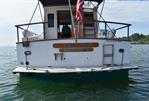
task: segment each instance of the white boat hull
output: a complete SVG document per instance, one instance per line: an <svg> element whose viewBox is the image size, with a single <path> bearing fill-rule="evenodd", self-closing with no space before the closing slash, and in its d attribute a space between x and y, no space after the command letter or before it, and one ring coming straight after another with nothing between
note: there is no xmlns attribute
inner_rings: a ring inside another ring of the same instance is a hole
<svg viewBox="0 0 149 101"><path fill-rule="evenodd" d="M30 73L43 74L47 73L52 74L50 73L55 74L57 74L64 73L62 74L66 73L64 74L71 73L80 73L95 72L110 72L114 71L127 70L138 69L138 67L136 66L132 67L128 66L123 67L125 66L121 67L123 66L117 66L113 67L91 67L89 68L85 67L87 68L72 67L68 69L69 68L59 67L61 68L57 67L48 68L50 67L38 68L40 67L36 68L31 68L17 67L14 71L13 69L13 73Z"/></svg>

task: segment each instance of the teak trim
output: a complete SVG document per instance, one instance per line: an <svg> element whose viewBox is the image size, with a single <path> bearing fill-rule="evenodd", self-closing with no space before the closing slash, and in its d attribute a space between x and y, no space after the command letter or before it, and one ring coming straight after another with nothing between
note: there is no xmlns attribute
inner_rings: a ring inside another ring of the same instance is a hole
<svg viewBox="0 0 149 101"><path fill-rule="evenodd" d="M97 43L56 43L52 45L54 46L52 47L57 48L68 48L81 47L98 47L100 45Z"/></svg>
<svg viewBox="0 0 149 101"><path fill-rule="evenodd" d="M60 48L59 51L62 52L90 52L94 51L94 49L89 47L86 47L82 48Z"/></svg>

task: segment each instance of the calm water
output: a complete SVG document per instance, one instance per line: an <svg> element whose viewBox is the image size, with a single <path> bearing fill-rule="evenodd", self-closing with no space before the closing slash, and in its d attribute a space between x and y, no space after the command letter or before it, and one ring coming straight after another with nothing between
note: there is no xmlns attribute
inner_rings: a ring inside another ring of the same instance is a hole
<svg viewBox="0 0 149 101"><path fill-rule="evenodd" d="M98 81L100 80L94 81L77 81L53 82L49 80L44 80L35 78L31 78L27 77L21 78L17 75L12 74L12 70L15 68L16 64L16 51L15 47L0 47L0 101L149 101L149 49L149 45L133 45L132 48L132 64L138 65L142 67L138 70L134 70L130 72L129 79L127 80L122 80L102 81Z"/></svg>

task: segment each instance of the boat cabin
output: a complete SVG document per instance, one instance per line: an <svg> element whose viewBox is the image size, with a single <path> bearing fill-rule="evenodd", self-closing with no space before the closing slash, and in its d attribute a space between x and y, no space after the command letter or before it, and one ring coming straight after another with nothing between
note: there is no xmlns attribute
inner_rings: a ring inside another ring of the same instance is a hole
<svg viewBox="0 0 149 101"><path fill-rule="evenodd" d="M91 68L95 66L115 66L128 65L130 62L130 53L129 32L129 28L131 24L116 22L109 21L105 21L103 17L99 14L98 8L104 0L85 0L82 11L83 10L82 14L83 20L81 24L76 20L76 8L77 0L38 0L41 2L38 5L42 4L44 13L44 21L40 22L32 22L25 24L16 25L17 29L17 48L18 64L22 67L31 67L29 68L36 67L64 67L71 68L76 67L82 68L87 67ZM42 31L40 34L30 31L30 28L35 25L42 25ZM116 36L121 29L126 29L126 37L125 41L117 37ZM109 26L114 24L119 27ZM27 29L24 28L27 26ZM22 35L23 32L23 37Z"/></svg>
<svg viewBox="0 0 149 101"><path fill-rule="evenodd" d="M99 18L101 19L98 14L98 7L102 2L104 0L92 0L94 2L94 6L93 4L85 3L83 7L83 15L82 13L83 19L83 25L79 28L77 20L75 19L76 7L76 1L78 0L70 0L71 5L72 6L68 5L68 0L63 0L61 1L57 0L51 1L53 0L40 0L41 4L43 5L44 13L44 21L42 22L17 25L15 26L19 29L23 29L25 34L24 33L25 37L21 39L24 41L30 40L31 41L38 40L53 39L72 38L107 38L112 39L116 38L116 32L121 29L126 28L127 28L127 38L129 38L129 28L130 24L122 23L107 21L99 20ZM35 25L37 24L43 24L43 27L42 38L37 36L37 33L32 32L27 29L27 30L22 28L22 26L30 26L30 27ZM107 25L109 24L114 24L121 25L121 27L112 29ZM18 42L20 41L19 32L18 30ZM101 24L104 27L102 28L101 29ZM89 2L90 0L84 0ZM71 10L70 12L70 8L71 6ZM72 24L72 20L74 21ZM72 16L71 14L72 12Z"/></svg>
<svg viewBox="0 0 149 101"><path fill-rule="evenodd" d="M56 2L52 4L45 3L45 1L43 0L41 0L42 5L43 3L45 16L45 21L47 21L47 24L45 24L45 39L51 39L68 38L75 38L74 31L73 27L77 27L77 22L75 21L76 22L75 26L72 25L72 22L70 8L68 4L68 2L64 3L63 6L60 2L61 5L59 5L59 1ZM95 7L88 8L90 7L83 9L83 22L84 22L82 27L83 27L81 32L78 36L78 39L81 35L82 37L80 38L95 38L97 35L94 33L98 33L98 29L96 25L98 23L94 22L97 21L97 9L93 8ZM72 10L73 18L75 18L76 7L75 5L77 4L73 3L72 2L71 8L72 6ZM63 28L66 28L67 30L66 26L70 29L67 34L69 34L68 36L66 35L65 37L65 32L62 31L64 31ZM72 1L74 0L70 0ZM47 5L44 5L45 4ZM58 6L55 6L56 5Z"/></svg>

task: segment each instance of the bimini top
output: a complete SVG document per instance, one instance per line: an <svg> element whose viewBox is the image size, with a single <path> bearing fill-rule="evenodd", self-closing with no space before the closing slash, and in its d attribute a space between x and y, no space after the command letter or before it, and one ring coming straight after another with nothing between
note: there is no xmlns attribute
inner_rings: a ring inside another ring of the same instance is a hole
<svg viewBox="0 0 149 101"><path fill-rule="evenodd" d="M68 5L68 0L39 0L42 4L44 6L55 6L64 5ZM72 5L76 5L77 1L78 0L70 0L70 1ZM84 0L87 1L94 1L99 3L99 4L104 0Z"/></svg>

